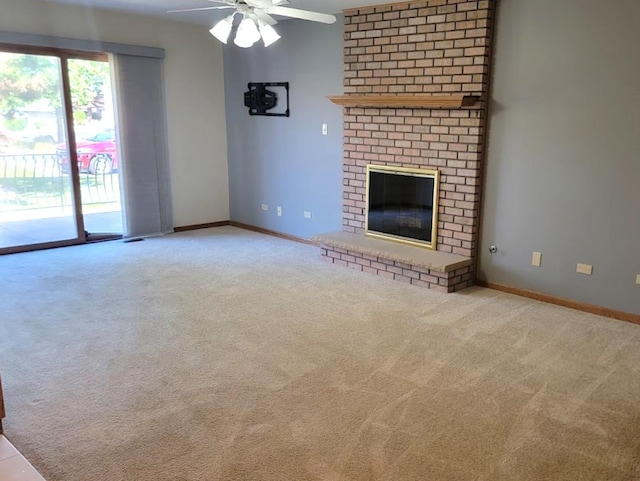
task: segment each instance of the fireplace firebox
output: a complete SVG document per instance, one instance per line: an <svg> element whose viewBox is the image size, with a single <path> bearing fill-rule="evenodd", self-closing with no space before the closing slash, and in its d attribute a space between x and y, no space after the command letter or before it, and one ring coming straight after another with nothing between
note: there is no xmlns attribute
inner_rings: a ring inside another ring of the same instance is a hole
<svg viewBox="0 0 640 481"><path fill-rule="evenodd" d="M436 249L438 200L439 172L434 170L403 168L374 165L368 165L366 171L366 214L365 231L367 235L424 247L431 249Z"/></svg>

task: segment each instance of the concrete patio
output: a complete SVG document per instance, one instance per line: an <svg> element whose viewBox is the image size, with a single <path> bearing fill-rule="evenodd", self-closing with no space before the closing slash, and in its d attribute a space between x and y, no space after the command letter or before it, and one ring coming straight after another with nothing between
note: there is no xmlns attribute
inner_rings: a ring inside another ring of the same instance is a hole
<svg viewBox="0 0 640 481"><path fill-rule="evenodd" d="M52 209L38 209L39 218L33 218L33 212L29 219L8 221L3 220L3 214L0 212L0 249L18 246L72 239L77 236L75 220L68 207L66 212L59 208L52 211ZM122 211L92 213L84 215L85 230L93 234L112 234L121 235L123 231Z"/></svg>

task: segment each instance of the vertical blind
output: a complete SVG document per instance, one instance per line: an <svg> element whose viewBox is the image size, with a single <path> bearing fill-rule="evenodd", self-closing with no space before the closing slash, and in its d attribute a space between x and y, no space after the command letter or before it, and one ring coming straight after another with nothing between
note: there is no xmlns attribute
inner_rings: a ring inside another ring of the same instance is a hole
<svg viewBox="0 0 640 481"><path fill-rule="evenodd" d="M124 197L125 228L124 237L165 234L173 231L173 223L164 102L163 59L120 54L114 54L114 71L119 127L117 140L123 160L121 168Z"/></svg>

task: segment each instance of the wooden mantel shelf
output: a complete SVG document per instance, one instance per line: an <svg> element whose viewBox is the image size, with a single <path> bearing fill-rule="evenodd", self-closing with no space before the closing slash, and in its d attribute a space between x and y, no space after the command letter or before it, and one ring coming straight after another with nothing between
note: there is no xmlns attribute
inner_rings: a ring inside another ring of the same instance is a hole
<svg viewBox="0 0 640 481"><path fill-rule="evenodd" d="M427 95L423 94L409 95L386 95L364 94L362 95L341 95L328 97L334 104L349 107L408 108L430 108L428 109L443 108L453 109L462 108L471 108L476 107L480 97L471 95Z"/></svg>

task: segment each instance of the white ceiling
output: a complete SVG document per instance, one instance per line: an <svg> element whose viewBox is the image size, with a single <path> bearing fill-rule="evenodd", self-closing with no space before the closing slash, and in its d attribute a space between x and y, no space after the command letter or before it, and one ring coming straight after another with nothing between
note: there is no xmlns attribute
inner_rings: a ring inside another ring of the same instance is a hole
<svg viewBox="0 0 640 481"><path fill-rule="evenodd" d="M226 16L225 10L219 11L204 11L184 13L177 13L167 14L168 10L203 7L221 5L207 0L45 0L49 2L69 4L135 13L210 26L218 20ZM404 0L290 0L288 7L325 13L339 13L344 9L379 4L400 3Z"/></svg>

